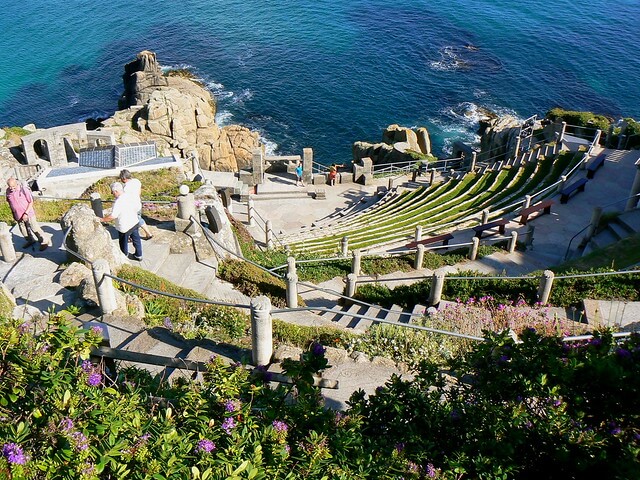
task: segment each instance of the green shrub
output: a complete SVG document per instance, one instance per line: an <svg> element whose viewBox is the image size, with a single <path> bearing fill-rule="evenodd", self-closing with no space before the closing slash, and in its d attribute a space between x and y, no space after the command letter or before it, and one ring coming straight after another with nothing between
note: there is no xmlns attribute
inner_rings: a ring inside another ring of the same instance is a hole
<svg viewBox="0 0 640 480"><path fill-rule="evenodd" d="M612 121L611 119L605 116L583 111L572 111L559 108L554 108L547 112L546 117L554 121L560 119L566 122L567 124L595 129L599 129L606 133Z"/></svg>
<svg viewBox="0 0 640 480"><path fill-rule="evenodd" d="M575 278L566 278L554 280L550 298L550 304L567 307L572 306L582 307L582 299L618 300L635 301L640 300L640 271L635 274L607 275L597 276L579 276ZM608 268L599 268L586 271L571 270L562 272L562 275L575 275L604 272L612 272L616 270Z"/></svg>

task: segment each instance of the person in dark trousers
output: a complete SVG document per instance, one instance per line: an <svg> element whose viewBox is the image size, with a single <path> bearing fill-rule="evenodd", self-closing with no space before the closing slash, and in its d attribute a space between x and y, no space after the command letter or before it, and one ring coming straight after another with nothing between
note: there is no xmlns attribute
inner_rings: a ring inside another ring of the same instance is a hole
<svg viewBox="0 0 640 480"><path fill-rule="evenodd" d="M138 261L142 261L142 248L141 239L139 233L139 223L138 212L141 208L140 201L136 195L129 193L125 193L122 183L118 182L111 183L111 190L115 198L111 213L100 219L105 222L115 221L115 226L119 236L119 245L121 250L128 258ZM135 250L133 255L128 255L128 243L130 237Z"/></svg>

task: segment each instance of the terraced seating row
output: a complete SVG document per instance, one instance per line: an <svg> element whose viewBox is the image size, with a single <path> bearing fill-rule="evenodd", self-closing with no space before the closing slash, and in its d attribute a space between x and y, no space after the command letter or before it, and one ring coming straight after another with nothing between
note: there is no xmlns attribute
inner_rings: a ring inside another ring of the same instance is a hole
<svg viewBox="0 0 640 480"><path fill-rule="evenodd" d="M335 252L343 236L348 236L350 247L363 249L406 242L414 236L415 227L419 225L431 235L442 233L466 222L477 223L477 218L482 210L501 211L492 218L514 211L519 208L515 203L526 195L538 192L557 181L562 174L574 166L580 155L563 154L553 158L547 158L517 166L511 166L498 171L487 171L482 174L468 174L460 179L451 179L440 184L405 192L337 222L286 237L284 241L295 251L322 253ZM550 190L547 195L555 193Z"/></svg>

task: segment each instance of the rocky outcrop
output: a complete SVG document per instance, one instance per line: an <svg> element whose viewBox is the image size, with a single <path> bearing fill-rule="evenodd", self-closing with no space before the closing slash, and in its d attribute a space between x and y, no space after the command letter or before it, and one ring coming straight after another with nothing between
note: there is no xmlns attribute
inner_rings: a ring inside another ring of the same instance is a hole
<svg viewBox="0 0 640 480"><path fill-rule="evenodd" d="M411 154L416 154L431 155L431 146L430 137L427 129L423 127L415 129L416 130L393 124L386 128L383 132L382 142L374 144L366 142L355 142L353 146L353 158L355 163L365 157L371 158L374 164L380 164L411 161L416 158Z"/></svg>
<svg viewBox="0 0 640 480"><path fill-rule="evenodd" d="M205 210L210 207L207 217L210 228L213 232L213 237L217 243L213 246L216 256L221 259L235 258L242 255L238 242L234 233L221 199L215 187L210 184L206 183L194 192L194 196L201 209Z"/></svg>
<svg viewBox="0 0 640 480"><path fill-rule="evenodd" d="M520 131L521 121L515 117L508 115L480 120L480 130L478 132L481 136L481 152L478 159L484 160L505 155L515 151L518 137Z"/></svg>
<svg viewBox="0 0 640 480"><path fill-rule="evenodd" d="M120 251L116 243L112 240L110 235L100 221L91 208L83 204L75 204L63 216L61 222L63 230L71 229L67 237L67 246L73 251L77 253L91 262L101 258L107 260L110 266L111 272L115 272L121 267L125 260L124 256Z"/></svg>
<svg viewBox="0 0 640 480"><path fill-rule="evenodd" d="M124 91L120 104L123 109L104 122L104 126L116 130L116 137L123 143L143 141L155 141L161 155L176 154L185 159L196 151L201 167L206 170L235 171L251 165L251 152L260 146L259 134L237 124L220 128L215 122L216 104L210 93L201 85L192 79L181 76L164 75L153 52L143 51L131 62L126 65L123 77Z"/></svg>

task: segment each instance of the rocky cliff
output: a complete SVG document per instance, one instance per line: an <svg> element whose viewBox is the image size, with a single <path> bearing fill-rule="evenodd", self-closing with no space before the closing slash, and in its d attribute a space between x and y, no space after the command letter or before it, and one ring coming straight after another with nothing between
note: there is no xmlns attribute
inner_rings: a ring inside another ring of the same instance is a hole
<svg viewBox="0 0 640 480"><path fill-rule="evenodd" d="M153 140L157 143L160 154L166 155L175 153L184 158L196 152L202 168L207 170L236 171L251 164L252 150L260 147L258 134L238 125L219 127L215 121L216 105L212 96L202 85L190 78L163 73L153 52L143 51L138 54L136 59L126 65L123 76L124 92L120 100L120 110L102 124L106 127L115 130L117 140L124 143Z"/></svg>
<svg viewBox="0 0 640 480"><path fill-rule="evenodd" d="M422 127L414 130L394 124L389 126L384 130L381 143L355 142L353 146L353 160L358 161L363 158L367 157L371 158L374 164L378 164L402 162L415 160L414 154L431 155L431 144L429 134L426 128Z"/></svg>
<svg viewBox="0 0 640 480"><path fill-rule="evenodd" d="M481 137L479 159L486 160L515 151L522 121L515 117L508 115L503 116L496 116L480 120L480 128L478 132Z"/></svg>

